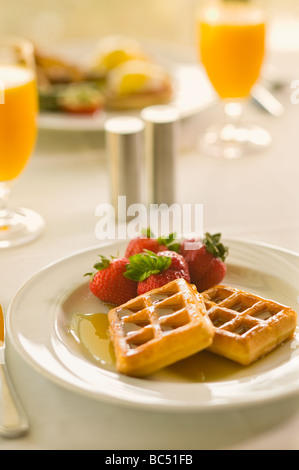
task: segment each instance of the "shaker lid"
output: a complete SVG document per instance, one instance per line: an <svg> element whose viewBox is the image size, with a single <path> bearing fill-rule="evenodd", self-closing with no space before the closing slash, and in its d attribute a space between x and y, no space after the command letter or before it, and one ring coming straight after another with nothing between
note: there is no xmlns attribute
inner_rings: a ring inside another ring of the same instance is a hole
<svg viewBox="0 0 299 470"><path fill-rule="evenodd" d="M118 134L133 134L142 131L144 128L144 124L141 119L136 117L122 116L118 116L116 117L110 118L105 122L104 127L106 131L111 133Z"/></svg>
<svg viewBox="0 0 299 470"><path fill-rule="evenodd" d="M141 113L141 117L146 121L147 121L159 124L160 123L168 123L173 122L178 120L180 116L178 110L175 106L167 105L155 105L144 108Z"/></svg>

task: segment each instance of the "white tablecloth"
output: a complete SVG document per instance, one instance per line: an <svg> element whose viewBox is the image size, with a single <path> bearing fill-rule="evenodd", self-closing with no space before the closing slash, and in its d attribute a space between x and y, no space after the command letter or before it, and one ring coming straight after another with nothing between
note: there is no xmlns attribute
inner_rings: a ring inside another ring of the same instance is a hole
<svg viewBox="0 0 299 470"><path fill-rule="evenodd" d="M69 391L49 380L28 365L14 349L8 339L7 361L11 376L30 418L30 432L26 436L13 440L0 439L0 449L244 449L299 449L299 397L244 409L190 414L143 411L99 402ZM184 146L178 162L177 203L202 203L204 207L204 223L206 231L221 231L224 237L235 236L264 242L299 252L299 222L298 217L299 199L298 178L299 172L298 129L299 106L290 102L290 86L286 87L277 94L286 106L286 113L280 118L275 118L251 105L248 110L248 116L269 129L273 138L272 146L262 153L234 161L222 161L201 155L195 145L198 135L208 123L215 119L219 110L217 106L184 122L182 132ZM96 217L94 213L96 205L109 199L108 182L102 134L50 132L42 131L31 162L13 189L11 200L13 204L31 208L42 214L46 223L45 233L37 240L27 246L0 251L0 298L4 312L21 284L47 264L59 258L98 243L95 233Z"/></svg>

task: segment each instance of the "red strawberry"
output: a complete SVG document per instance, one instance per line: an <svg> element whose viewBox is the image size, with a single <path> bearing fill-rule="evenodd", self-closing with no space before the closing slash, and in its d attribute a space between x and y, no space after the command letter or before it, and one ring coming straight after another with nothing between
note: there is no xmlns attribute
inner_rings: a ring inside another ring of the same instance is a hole
<svg viewBox="0 0 299 470"><path fill-rule="evenodd" d="M168 250L156 253L148 251L130 257L125 276L136 281L138 281L137 294L140 295L153 289L158 288L166 284L175 279L183 278L188 282L190 282L190 277L187 263L181 255L173 251Z"/></svg>
<svg viewBox="0 0 299 470"><path fill-rule="evenodd" d="M127 258L113 258L110 260L100 254L101 261L95 264L94 267L97 271L94 273L88 273L91 277L89 286L92 293L103 301L110 304L120 305L128 301L137 296L137 282L129 279L123 275L129 262Z"/></svg>
<svg viewBox="0 0 299 470"><path fill-rule="evenodd" d="M226 266L224 262L228 253L228 248L226 247L220 242L221 234L211 235L207 232L204 239L200 242L193 240L184 240L181 245L180 252L184 257L188 264L190 274L191 282L196 285L198 291L201 292L217 284L221 283L226 273Z"/></svg>
<svg viewBox="0 0 299 470"><path fill-rule="evenodd" d="M145 238L141 236L131 240L128 245L125 252L125 257L128 258L136 254L141 253L145 250L148 250L156 253L160 251L162 251L165 246L160 244L158 240L159 239L149 238Z"/></svg>
<svg viewBox="0 0 299 470"><path fill-rule="evenodd" d="M168 250L178 251L179 245L175 241L175 234L171 234L167 237L163 237L155 238L152 232L148 228L144 234L139 237L137 237L129 242L125 252L125 257L128 258L136 254L141 253L145 250L148 250L157 253L164 250Z"/></svg>

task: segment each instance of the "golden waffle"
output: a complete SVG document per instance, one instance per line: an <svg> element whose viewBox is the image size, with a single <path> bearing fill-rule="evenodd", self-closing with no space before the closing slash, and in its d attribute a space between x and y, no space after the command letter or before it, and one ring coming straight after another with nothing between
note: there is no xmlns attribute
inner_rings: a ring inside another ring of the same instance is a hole
<svg viewBox="0 0 299 470"><path fill-rule="evenodd" d="M118 371L125 374L135 376L144 376L195 353L211 345L214 333L213 325L206 314L205 306L195 287L189 284L183 279L177 279L160 288L148 292L114 309L109 312L110 335L115 349L116 363Z"/></svg>
<svg viewBox="0 0 299 470"><path fill-rule="evenodd" d="M233 360L244 365L248 365L259 358L272 350L281 343L291 337L295 330L297 322L297 316L295 311L288 307L241 290L225 286L218 285L201 293L206 306L208 315L214 325L215 331L213 342L209 350L217 354Z"/></svg>

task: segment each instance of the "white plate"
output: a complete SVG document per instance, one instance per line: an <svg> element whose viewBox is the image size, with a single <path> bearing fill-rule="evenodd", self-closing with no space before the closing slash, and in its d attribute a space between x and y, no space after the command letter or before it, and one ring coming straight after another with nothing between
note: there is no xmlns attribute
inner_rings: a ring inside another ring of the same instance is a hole
<svg viewBox="0 0 299 470"><path fill-rule="evenodd" d="M178 64L171 67L171 72L174 82L174 98L171 104L178 108L181 118L186 118L206 109L215 102L215 94L208 81L205 74L200 66L196 64ZM105 120L110 117L121 114L139 115L140 111L132 112L100 112L92 116L75 116L64 113L48 112L41 112L39 116L39 125L40 129L56 130L93 131L103 130Z"/></svg>
<svg viewBox="0 0 299 470"><path fill-rule="evenodd" d="M265 357L248 367L243 368L225 360L227 365L216 379L202 382L192 381L184 373L185 367L164 369L150 378L140 379L122 376L115 370L106 369L95 363L93 359L86 355L68 331L68 325L73 312L99 312L98 298L91 296L83 274L89 272L99 253L108 255L123 251L125 244L117 242L98 246L62 259L48 266L25 283L13 299L7 314L8 333L20 355L32 366L51 380L71 390L97 399L136 407L183 411L198 410L206 410L248 405L288 396L299 391L299 351L298 334L291 340L282 345ZM228 262L228 271L224 283L247 290L298 309L298 293L299 255L267 245L237 240L228 240L230 251ZM214 355L213 360L222 360Z"/></svg>

